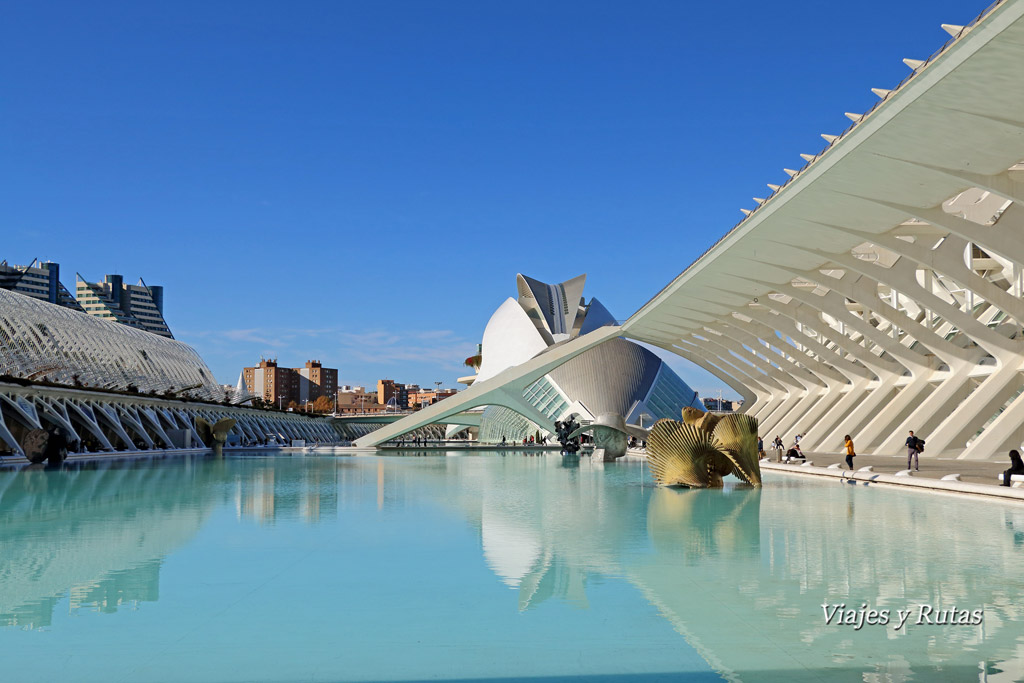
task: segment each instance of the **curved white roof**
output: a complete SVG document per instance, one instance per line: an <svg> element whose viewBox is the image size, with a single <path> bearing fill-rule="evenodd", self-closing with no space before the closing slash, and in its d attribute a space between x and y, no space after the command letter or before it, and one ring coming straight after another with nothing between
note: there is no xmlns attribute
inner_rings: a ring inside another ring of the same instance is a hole
<svg viewBox="0 0 1024 683"><path fill-rule="evenodd" d="M0 374L72 385L77 382L86 387L124 390L131 384L141 392L189 389L189 395L210 400L222 400L226 393L196 351L186 344L141 330L96 318L83 313L0 289Z"/></svg>
<svg viewBox="0 0 1024 683"><path fill-rule="evenodd" d="M548 347L528 315L515 299L509 298L494 312L484 331L482 342L482 363L475 382L481 382L494 376L506 369L526 362Z"/></svg>

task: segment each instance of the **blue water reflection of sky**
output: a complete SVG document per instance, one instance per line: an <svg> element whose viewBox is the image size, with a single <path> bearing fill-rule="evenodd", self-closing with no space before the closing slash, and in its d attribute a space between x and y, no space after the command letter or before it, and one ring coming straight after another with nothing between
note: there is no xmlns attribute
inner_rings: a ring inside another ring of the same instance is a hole
<svg viewBox="0 0 1024 683"><path fill-rule="evenodd" d="M5 680L146 681L381 681L503 679L541 681L765 680L1012 681L1024 674L1024 577L1024 508L1017 505L769 475L763 490L677 491L655 488L639 463L567 466L558 456L509 455L423 457L170 459L154 465L136 462L59 472L0 472L0 646ZM823 623L822 602L895 609L921 604L986 610L982 626L855 629Z"/></svg>
<svg viewBox="0 0 1024 683"><path fill-rule="evenodd" d="M521 612L514 591L497 579L481 555L480 531L458 510L433 497L438 486L426 480L422 490L392 490L411 482L387 482L384 503L378 507L376 472L368 463L369 477L316 482L327 490L341 483L334 507L311 520L297 484L279 485L274 518L256 502L246 514L228 480L213 496L213 508L193 538L165 558L159 570L159 599L152 603L126 604L112 614L100 615L84 607L68 614L68 599L59 601L50 625L36 630L1 630L6 672L21 681L66 679L108 681L398 680L697 672L717 681L707 664L630 584L618 577L588 581L589 608L554 599ZM94 538L97 554L102 554L104 539ZM293 505L281 511L281 502L291 500ZM260 499L265 490L249 492Z"/></svg>

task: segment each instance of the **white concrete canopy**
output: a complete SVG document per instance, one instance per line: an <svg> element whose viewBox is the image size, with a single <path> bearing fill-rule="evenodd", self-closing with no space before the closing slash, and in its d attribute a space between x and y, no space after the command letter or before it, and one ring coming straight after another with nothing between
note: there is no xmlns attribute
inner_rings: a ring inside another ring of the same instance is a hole
<svg viewBox="0 0 1024 683"><path fill-rule="evenodd" d="M1024 307L1021 299L1024 264L1024 161L1024 88L1019 87L1024 60L1024 1L1008 0L968 27L955 27L954 39L928 61L906 60L915 73L895 90L874 90L883 99L864 115L846 114L855 123L841 136L824 136L830 145L820 155L802 155L808 164L622 325L624 335L679 353L754 397L743 409L759 418L765 435L807 433L812 449L839 450L843 434L852 434L861 453L899 453L909 429L925 433L928 453L960 453L962 457L987 458L1022 443L1024 418Z"/></svg>

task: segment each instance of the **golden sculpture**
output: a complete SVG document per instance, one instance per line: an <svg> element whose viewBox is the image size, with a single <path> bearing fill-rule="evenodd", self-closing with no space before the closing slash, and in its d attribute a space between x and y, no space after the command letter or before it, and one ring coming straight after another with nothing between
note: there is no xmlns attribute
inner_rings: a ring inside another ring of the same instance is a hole
<svg viewBox="0 0 1024 683"><path fill-rule="evenodd" d="M739 414L718 415L684 407L681 422L666 419L660 420L653 427L647 439L648 462L655 480L661 485L700 488L723 487L723 476L732 474L742 481L757 487L762 486L757 448L757 419L750 416Z"/></svg>
<svg viewBox="0 0 1024 683"><path fill-rule="evenodd" d="M212 425L206 420L201 417L195 417L195 423L196 431L206 446L211 448L216 456L221 456L223 447L230 431L236 424L236 420L229 418L222 419Z"/></svg>

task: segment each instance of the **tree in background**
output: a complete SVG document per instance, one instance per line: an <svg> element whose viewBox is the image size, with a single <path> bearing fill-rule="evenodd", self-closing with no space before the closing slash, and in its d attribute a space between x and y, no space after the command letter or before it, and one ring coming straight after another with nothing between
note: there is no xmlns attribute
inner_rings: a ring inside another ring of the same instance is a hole
<svg viewBox="0 0 1024 683"><path fill-rule="evenodd" d="M326 396L319 396L313 403L313 412L320 413L329 413L333 412L333 403L331 399Z"/></svg>
<svg viewBox="0 0 1024 683"><path fill-rule="evenodd" d="M299 406L299 404L295 401L293 400L288 403L287 408L292 411L294 411L298 410Z"/></svg>

